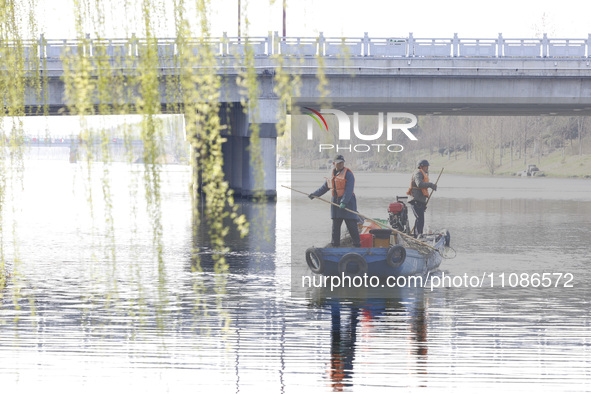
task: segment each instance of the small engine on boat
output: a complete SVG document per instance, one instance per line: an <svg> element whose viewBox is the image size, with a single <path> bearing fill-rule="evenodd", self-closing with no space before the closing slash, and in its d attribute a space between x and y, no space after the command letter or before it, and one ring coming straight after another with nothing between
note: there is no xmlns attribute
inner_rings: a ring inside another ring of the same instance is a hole
<svg viewBox="0 0 591 394"><path fill-rule="evenodd" d="M390 203L388 208L389 222L390 226L394 229L407 234L410 234L410 229L408 217L408 209L405 201L408 197L396 196L396 203Z"/></svg>

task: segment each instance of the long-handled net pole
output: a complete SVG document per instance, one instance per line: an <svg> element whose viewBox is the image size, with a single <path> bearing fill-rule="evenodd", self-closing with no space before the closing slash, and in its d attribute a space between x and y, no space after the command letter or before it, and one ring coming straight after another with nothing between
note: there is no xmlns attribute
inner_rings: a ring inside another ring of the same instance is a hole
<svg viewBox="0 0 591 394"><path fill-rule="evenodd" d="M355 211L351 210L347 208L342 208L346 211L357 215L383 228L391 230L396 233L407 239L409 243L415 243L424 246L433 250L437 251L438 250L429 245L423 242L419 241L412 237L391 227L377 221ZM332 202L317 196L312 196L316 199L324 202L339 208L341 206ZM284 185L280 185L283 187L307 196L311 195Z"/></svg>
<svg viewBox="0 0 591 394"><path fill-rule="evenodd" d="M429 202L430 199L434 191L433 189L432 189L429 195L425 204L425 208ZM445 168L442 168L437 179L435 183L436 186L441 176L444 169ZM414 233L416 226L416 220L412 230L411 229L411 233Z"/></svg>

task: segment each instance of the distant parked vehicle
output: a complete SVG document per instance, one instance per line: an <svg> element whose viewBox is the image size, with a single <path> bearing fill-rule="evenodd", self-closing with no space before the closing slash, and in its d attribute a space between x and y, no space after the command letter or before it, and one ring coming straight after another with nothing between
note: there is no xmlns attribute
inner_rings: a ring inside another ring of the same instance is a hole
<svg viewBox="0 0 591 394"><path fill-rule="evenodd" d="M530 176L545 176L544 172L539 170L537 166L533 164L529 164L525 170L521 172L516 174L516 175L525 177Z"/></svg>

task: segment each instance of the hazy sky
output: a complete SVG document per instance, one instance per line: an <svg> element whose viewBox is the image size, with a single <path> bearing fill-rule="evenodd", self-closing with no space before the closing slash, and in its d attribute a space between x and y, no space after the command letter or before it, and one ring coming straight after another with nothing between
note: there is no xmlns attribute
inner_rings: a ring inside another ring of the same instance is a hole
<svg viewBox="0 0 591 394"><path fill-rule="evenodd" d="M362 36L365 31L374 37L407 36L410 31L417 37L451 37L455 33L467 38L496 38L499 32L507 37L518 38L533 37L536 27L540 28L544 19L547 33L563 37L586 38L591 31L589 20L591 6L588 2L578 1L516 1L504 0L476 1L421 1L371 0L360 1L314 0L287 0L287 35L302 36L323 32L327 36ZM257 8L257 12L251 14L253 34L263 34L269 30L282 32L282 13L281 0L277 0L273 7L260 7L269 3L265 0L249 0L250 6ZM217 32L224 30L235 34L237 30L237 0L218 0L214 3L225 12L217 12L218 19L213 19L212 28ZM231 13L232 7L236 11L233 27Z"/></svg>
<svg viewBox="0 0 591 394"><path fill-rule="evenodd" d="M371 37L407 36L410 31L418 38L447 38L456 33L463 38L496 38L499 32L507 38L533 38L536 32L547 32L550 36L558 38L587 38L591 30L589 19L591 12L591 3L578 0L544 0L534 1L492 0L483 2L427 0L420 1L372 0L359 1L343 0L287 0L287 36L314 37L321 31L328 37L343 36L358 37L367 31ZM240 1L248 16L250 24L250 36L265 36L270 31L282 32L282 0L275 0L271 6L270 0L211 0L212 13L211 18L212 35L220 37L224 31L235 37L238 29L238 5ZM72 10L73 0L37 0L41 11L39 30L44 31L47 38L64 38L75 33ZM142 0L103 0L100 4L108 4L112 1L117 5L105 11L105 22L109 30L106 34L110 36L125 37L125 33L139 30L141 25L141 11L131 12L122 12L124 3L140 5ZM172 12L167 20L158 21L169 32L174 32ZM172 0L152 0L165 8L171 8ZM242 33L246 22L242 20Z"/></svg>

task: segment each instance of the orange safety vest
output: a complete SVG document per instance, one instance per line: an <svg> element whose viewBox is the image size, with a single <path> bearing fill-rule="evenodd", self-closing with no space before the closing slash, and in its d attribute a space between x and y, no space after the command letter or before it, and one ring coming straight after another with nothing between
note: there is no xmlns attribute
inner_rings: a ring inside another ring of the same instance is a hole
<svg viewBox="0 0 591 394"><path fill-rule="evenodd" d="M428 188L420 188L416 186L415 187L414 179L414 175L411 180L411 186L408 190L407 195L412 195L412 189L420 189L422 192L424 196L428 197L429 195ZM429 182L429 178L427 173L425 173L422 169L418 169L423 173L424 178L423 182Z"/></svg>
<svg viewBox="0 0 591 394"><path fill-rule="evenodd" d="M335 195L335 191L338 198L344 196L347 179L345 178L347 171L351 171L348 168L344 167L342 171L338 175L334 176L334 170L331 170L331 172L327 181L329 189L332 189L332 194Z"/></svg>

